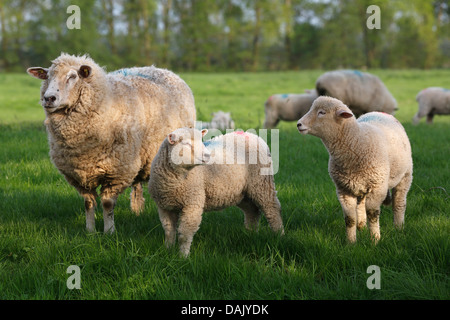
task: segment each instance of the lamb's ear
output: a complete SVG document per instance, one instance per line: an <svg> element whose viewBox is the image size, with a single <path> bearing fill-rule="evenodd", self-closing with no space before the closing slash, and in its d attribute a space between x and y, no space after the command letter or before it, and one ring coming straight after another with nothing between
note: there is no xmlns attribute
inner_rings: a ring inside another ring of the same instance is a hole
<svg viewBox="0 0 450 320"><path fill-rule="evenodd" d="M207 129L203 129L202 131L201 129L202 137L203 137L207 134L208 130Z"/></svg>
<svg viewBox="0 0 450 320"><path fill-rule="evenodd" d="M27 69L27 73L32 76L39 79L44 80L48 79L48 70L47 68L37 67L32 67Z"/></svg>
<svg viewBox="0 0 450 320"><path fill-rule="evenodd" d="M347 110L340 109L336 111L336 116L338 117L348 119L346 118L350 118L354 115L352 113L347 111Z"/></svg>
<svg viewBox="0 0 450 320"><path fill-rule="evenodd" d="M82 65L79 70L78 72L80 76L80 77L85 78L89 77L92 72L92 68L91 67L86 65Z"/></svg>

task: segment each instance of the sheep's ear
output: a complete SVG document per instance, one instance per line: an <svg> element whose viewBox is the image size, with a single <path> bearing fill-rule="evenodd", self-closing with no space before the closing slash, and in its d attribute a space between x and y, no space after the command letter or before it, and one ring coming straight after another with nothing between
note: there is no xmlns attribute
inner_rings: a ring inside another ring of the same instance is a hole
<svg viewBox="0 0 450 320"><path fill-rule="evenodd" d="M48 70L47 68L37 67L27 68L27 73L32 76L39 79L44 80L48 79Z"/></svg>
<svg viewBox="0 0 450 320"><path fill-rule="evenodd" d="M345 110L344 110L341 109L336 111L336 116L340 118L346 118L344 119L350 118L354 115L352 113Z"/></svg>
<svg viewBox="0 0 450 320"><path fill-rule="evenodd" d="M208 130L207 129L203 129L202 131L201 129L202 137L203 137L207 134Z"/></svg>
<svg viewBox="0 0 450 320"><path fill-rule="evenodd" d="M86 78L89 77L92 71L92 69L91 67L86 65L82 65L79 70L78 72L79 74L82 78Z"/></svg>

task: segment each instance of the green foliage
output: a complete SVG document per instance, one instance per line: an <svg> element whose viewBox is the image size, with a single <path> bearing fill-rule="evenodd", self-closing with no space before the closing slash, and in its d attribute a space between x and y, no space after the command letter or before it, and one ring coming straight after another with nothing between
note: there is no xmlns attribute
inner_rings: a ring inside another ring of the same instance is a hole
<svg viewBox="0 0 450 320"><path fill-rule="evenodd" d="M450 219L448 209L450 186L449 148L450 140L450 117L437 115L433 125L422 123L412 127L411 120L417 109L415 96L420 89L438 83L450 88L450 72L446 70L422 71L418 70L396 71L371 70L384 81L398 101L399 109L396 116L404 125L412 144L414 164L414 181L408 197L405 227L401 232L393 228L391 207L383 207L381 215L381 239L377 246L372 244L367 230L358 233L358 244L348 245L345 239L345 224L332 182L327 171L328 154L320 140L311 136L300 136L294 122L282 122L279 127L280 170L275 177L286 233L283 237L273 235L263 217L258 233L247 231L243 225L243 215L236 207L205 214L200 229L194 238L190 258L180 258L177 249L165 250L164 236L155 205L146 191L146 210L138 217L130 211L128 192L120 196L115 211L117 234L86 234L83 201L50 162L42 109L37 102L39 98L39 81L26 75L0 75L0 299L446 299L450 299L449 258L449 239ZM263 103L273 93L299 92L312 87L321 70L302 72L181 74L194 91L198 112L204 120L210 120L210 113L218 110L231 111L237 127L245 129L259 127L264 118ZM367 267L375 264L381 269L381 290L370 290L366 287ZM81 270L81 290L68 290L66 268L77 264ZM102 216L100 208L97 212L97 230L102 230ZM274 141L267 139L274 152Z"/></svg>
<svg viewBox="0 0 450 320"><path fill-rule="evenodd" d="M450 24L449 5L447 1L399 0L341 0L327 1L305 0L138 0L127 1L119 0L61 0L40 1L36 0L2 0L0 4L0 70L19 71L34 65L46 65L63 51L73 54L89 53L98 63L110 65L112 69L128 66L139 66L155 64L179 71L263 71L323 68L423 68L448 67L450 55ZM379 5L381 12L381 29L369 30L365 25L369 16L366 12L368 5ZM78 5L81 10L81 29L69 30L65 24L70 15L66 12L68 5Z"/></svg>

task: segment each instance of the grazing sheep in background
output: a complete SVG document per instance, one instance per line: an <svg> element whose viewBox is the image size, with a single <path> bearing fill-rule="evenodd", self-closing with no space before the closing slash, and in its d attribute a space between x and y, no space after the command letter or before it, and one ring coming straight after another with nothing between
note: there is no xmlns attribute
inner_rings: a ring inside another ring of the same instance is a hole
<svg viewBox="0 0 450 320"><path fill-rule="evenodd" d="M422 117L427 116L427 123L431 124L433 120L434 114L441 115L446 115L450 114L450 90L448 89L437 87L430 87L419 92L415 100L418 102L418 113L413 117L413 123L417 125Z"/></svg>
<svg viewBox="0 0 450 320"><path fill-rule="evenodd" d="M337 195L344 212L347 234L347 239L352 243L356 241L356 225L359 229L365 226L367 216L371 235L376 242L380 239L379 222L380 206L389 196L389 189L392 189L392 202L394 217L394 225L398 228L403 227L406 204L406 197L412 181L413 166L410 143L405 131L401 124L392 116L384 113L376 112L367 113L356 120L350 109L339 100L329 97L319 97L314 103L309 112L299 120L297 126L300 133L313 135L321 138L330 155L328 168L330 175L336 186Z"/></svg>
<svg viewBox="0 0 450 320"><path fill-rule="evenodd" d="M280 213L281 207L277 197L272 170L272 162L267 144L260 138L253 134L241 132L235 132L219 136L202 144L202 136L206 135L207 129L201 131L194 129L181 128L169 134L162 144L152 164L149 186L149 192L157 204L160 219L165 232L165 241L167 247L174 245L177 231L181 255L185 256L189 254L192 240L200 225L203 212L219 210L231 206L237 206L245 213L245 226L250 229L256 229L260 218L260 209L264 213L269 224L273 231L283 231L283 225Z"/></svg>
<svg viewBox="0 0 450 320"><path fill-rule="evenodd" d="M231 116L230 112L217 111L212 113L213 118L212 118L211 122L206 122L196 121L196 123L195 128L199 130L204 129L217 129L223 131L227 129L235 129L235 124L231 117Z"/></svg>
<svg viewBox="0 0 450 320"><path fill-rule="evenodd" d="M53 61L50 69L38 67L30 68L26 71L34 77L44 80L41 87L41 102L46 114L45 125L47 130L50 149L50 156L53 163L71 185L75 187L84 199L86 214L86 226L88 231L95 231L96 188L101 185L100 195L103 208L104 232L115 232L113 210L118 196L129 186L133 187L131 198L131 207L137 214L143 209L144 201L141 182L147 181L149 177L151 162L156 154L160 144L168 133L181 126L193 126L195 119L194 99L191 90L183 80L170 71L153 67L122 69L108 74L90 58L86 55L77 57L63 53Z"/></svg>
<svg viewBox="0 0 450 320"><path fill-rule="evenodd" d="M267 129L275 128L280 120L287 121L296 121L308 112L313 102L318 96L316 90L312 89L313 90L305 90L306 93L302 94L275 94L269 97L265 103L265 121L263 127Z"/></svg>
<svg viewBox="0 0 450 320"><path fill-rule="evenodd" d="M377 76L367 73L354 70L338 70L324 73L316 80L316 90L320 96L329 96L340 100L349 107L356 116L369 112L376 111L384 112L393 115L397 108L397 103L395 99L383 83Z"/></svg>

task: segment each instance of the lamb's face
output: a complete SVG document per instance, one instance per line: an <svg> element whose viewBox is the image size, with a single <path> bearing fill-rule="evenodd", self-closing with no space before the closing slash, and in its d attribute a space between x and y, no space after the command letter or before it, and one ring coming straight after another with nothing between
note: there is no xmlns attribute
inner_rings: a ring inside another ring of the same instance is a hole
<svg viewBox="0 0 450 320"><path fill-rule="evenodd" d="M349 108L340 101L336 99L328 97L319 97L314 102L308 113L298 120L297 125L298 131L302 134L310 134L322 138L326 138L337 133L334 128L342 125L344 120L353 117L353 114Z"/></svg>
<svg viewBox="0 0 450 320"><path fill-rule="evenodd" d="M171 163L188 169L194 167L194 166L208 163L211 155L205 146L202 141L202 137L206 134L208 130L204 129L201 131L194 129L189 129L181 128L183 129L178 129L168 135L167 138L169 145L169 154Z"/></svg>
<svg viewBox="0 0 450 320"><path fill-rule="evenodd" d="M76 68L63 65L53 65L48 69L39 67L29 68L27 71L30 75L39 79L44 80L41 90L41 104L47 112L51 113L56 111L73 105L77 101L79 94L79 88L84 80L91 76L92 68L86 65Z"/></svg>

